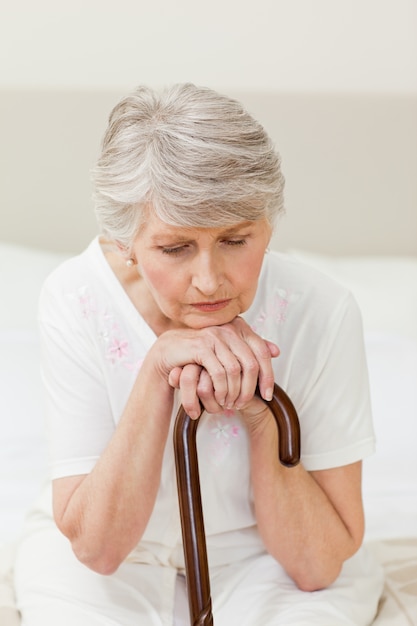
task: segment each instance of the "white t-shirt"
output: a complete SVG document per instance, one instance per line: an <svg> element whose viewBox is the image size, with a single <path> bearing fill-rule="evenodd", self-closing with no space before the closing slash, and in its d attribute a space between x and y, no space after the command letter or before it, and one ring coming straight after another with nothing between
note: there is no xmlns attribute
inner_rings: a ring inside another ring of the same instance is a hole
<svg viewBox="0 0 417 626"><path fill-rule="evenodd" d="M84 253L66 262L51 274L43 288L40 304L40 320L43 376L46 388L48 433L50 444L52 478L89 473L112 437L140 367L156 336L135 308L108 264L96 238ZM298 413L301 427L301 461L307 470L326 469L359 461L374 451L374 439L360 314L351 294L343 287L289 256L271 252L265 258L254 303L243 316L258 334L278 344L282 353L273 362L276 381L290 396ZM212 565L219 565L264 551L257 531L251 490L247 434L238 413L221 415L202 415L197 434L199 462L207 544ZM171 428L180 402L177 397L164 457L160 486L154 509L142 540L129 558L142 562L168 562L182 568L183 562Z"/></svg>

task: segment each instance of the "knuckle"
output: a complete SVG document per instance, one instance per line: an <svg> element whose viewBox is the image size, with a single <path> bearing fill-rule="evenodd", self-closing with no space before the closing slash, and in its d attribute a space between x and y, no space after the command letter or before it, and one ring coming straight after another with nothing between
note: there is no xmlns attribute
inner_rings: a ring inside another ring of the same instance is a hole
<svg viewBox="0 0 417 626"><path fill-rule="evenodd" d="M256 359L254 358L249 358L245 363L245 367L244 369L250 374L257 374L259 371L259 365Z"/></svg>
<svg viewBox="0 0 417 626"><path fill-rule="evenodd" d="M201 404L205 407L206 410L210 410L209 409L211 401L211 398L209 394L202 393L198 393L199 400Z"/></svg>
<svg viewBox="0 0 417 626"><path fill-rule="evenodd" d="M198 396L203 400L207 400L212 397L213 393L213 391L211 387L209 387L206 383L202 383L204 384L199 385L197 389Z"/></svg>
<svg viewBox="0 0 417 626"><path fill-rule="evenodd" d="M271 361L271 353L267 345L265 344L264 343L261 347L260 352L260 358L266 360Z"/></svg>
<svg viewBox="0 0 417 626"><path fill-rule="evenodd" d="M242 370L240 365L239 362L236 362L232 363L227 366L227 373L232 376L236 376L240 374Z"/></svg>
<svg viewBox="0 0 417 626"><path fill-rule="evenodd" d="M216 382L219 382L224 380L225 372L224 368L220 366L219 367L213 368L210 374L211 379Z"/></svg>
<svg viewBox="0 0 417 626"><path fill-rule="evenodd" d="M269 348L267 344L264 340L261 339L257 345L256 348L258 354L260 359L265 360L271 360L271 354Z"/></svg>

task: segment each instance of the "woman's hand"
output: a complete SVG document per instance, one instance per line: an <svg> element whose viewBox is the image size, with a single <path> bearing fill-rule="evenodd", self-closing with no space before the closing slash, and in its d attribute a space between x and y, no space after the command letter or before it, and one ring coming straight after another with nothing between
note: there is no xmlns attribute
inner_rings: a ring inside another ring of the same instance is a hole
<svg viewBox="0 0 417 626"><path fill-rule="evenodd" d="M272 397L274 378L271 360L280 353L276 345L263 339L253 332L245 321L238 317L230 323L219 327L210 327L194 333L200 334L201 346L199 356L186 364L174 366L169 373L168 379L171 386L181 390L182 405L191 418L197 418L201 412L201 404L209 413L216 413L232 408L241 410L251 402L259 402L256 414L265 405L253 397L258 383L262 397L268 400Z"/></svg>

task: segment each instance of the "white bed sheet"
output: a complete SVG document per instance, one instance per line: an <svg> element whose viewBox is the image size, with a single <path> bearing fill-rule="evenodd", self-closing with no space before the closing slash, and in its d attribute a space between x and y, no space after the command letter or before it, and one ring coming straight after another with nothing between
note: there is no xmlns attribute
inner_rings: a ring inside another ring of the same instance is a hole
<svg viewBox="0 0 417 626"><path fill-rule="evenodd" d="M304 255L304 261L314 264L351 288L363 309L367 352L377 440L377 454L364 462L364 497L367 520L366 541L371 542L386 570L387 584L380 614L375 624L382 626L397 626L417 624L417 456L415 451L417 436L417 259L395 260L388 271L389 259L364 259L334 260L327 257ZM43 424L43 405L39 365L39 346L36 328L37 296L45 277L65 256L0 243L0 288L4 305L0 309L0 425L2 434L0 448L0 624L10 626L17 617L13 605L13 591L10 585L11 547L22 526L25 514L38 492L47 470L47 455ZM374 278L382 269L395 285L395 290L383 286L383 280Z"/></svg>

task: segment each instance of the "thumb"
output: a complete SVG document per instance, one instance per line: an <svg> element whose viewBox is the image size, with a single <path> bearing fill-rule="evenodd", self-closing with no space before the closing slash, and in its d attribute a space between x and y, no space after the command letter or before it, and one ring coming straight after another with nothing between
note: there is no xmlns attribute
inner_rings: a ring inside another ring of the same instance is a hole
<svg viewBox="0 0 417 626"><path fill-rule="evenodd" d="M265 340L268 347L270 351L271 355L271 357L275 357L279 356L280 352L280 350L278 346L274 343L267 340Z"/></svg>

